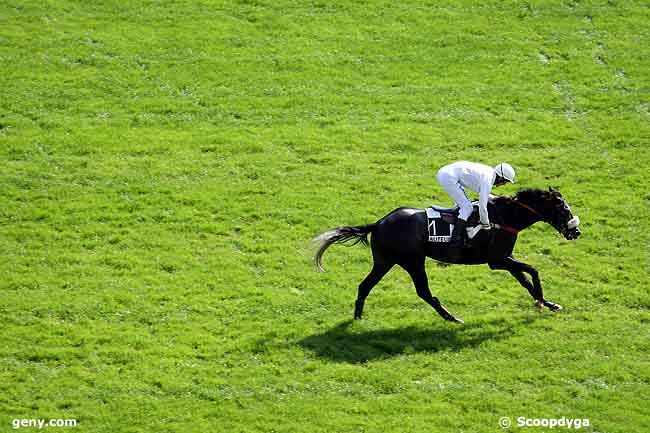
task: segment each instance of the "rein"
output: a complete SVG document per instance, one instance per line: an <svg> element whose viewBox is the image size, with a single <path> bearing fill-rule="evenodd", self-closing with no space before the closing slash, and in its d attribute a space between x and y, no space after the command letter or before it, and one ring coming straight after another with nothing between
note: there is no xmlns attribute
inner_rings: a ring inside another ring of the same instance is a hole
<svg viewBox="0 0 650 433"><path fill-rule="evenodd" d="M537 211L530 206L520 202L518 200L514 199L512 199L512 201L528 210L537 216L541 218L542 221L546 220L544 219L546 218Z"/></svg>
<svg viewBox="0 0 650 433"><path fill-rule="evenodd" d="M546 218L533 208L530 206L520 202L514 199L509 200L513 202L529 211L540 218L543 222ZM512 227L499 224L494 224L495 228L503 230L512 234L516 236L521 231Z"/></svg>
<svg viewBox="0 0 650 433"><path fill-rule="evenodd" d="M495 228L503 230L512 234L516 236L519 232L520 231L510 226L506 226L498 224L494 224L494 226Z"/></svg>

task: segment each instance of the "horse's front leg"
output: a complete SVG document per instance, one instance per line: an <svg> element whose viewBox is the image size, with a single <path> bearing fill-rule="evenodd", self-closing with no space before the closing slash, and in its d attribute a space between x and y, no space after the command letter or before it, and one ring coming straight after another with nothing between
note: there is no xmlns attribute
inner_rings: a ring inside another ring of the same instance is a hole
<svg viewBox="0 0 650 433"><path fill-rule="evenodd" d="M511 257L509 258L516 263L520 270L527 273L531 275L533 288L534 292L537 296L535 298L536 302L536 306L541 310L544 306L548 307L551 311L556 312L562 310L562 305L554 303L545 299L543 294L543 290L541 284L538 271L532 266L528 264L518 261Z"/></svg>
<svg viewBox="0 0 650 433"><path fill-rule="evenodd" d="M522 286L526 288L535 301L535 305L541 310L546 306L552 311L556 312L561 310L562 306L544 299L543 292L538 272L534 267L525 263L518 261L511 257L508 257L502 260L488 263L491 269L500 269L509 271ZM523 274L525 272L531 275L532 282Z"/></svg>

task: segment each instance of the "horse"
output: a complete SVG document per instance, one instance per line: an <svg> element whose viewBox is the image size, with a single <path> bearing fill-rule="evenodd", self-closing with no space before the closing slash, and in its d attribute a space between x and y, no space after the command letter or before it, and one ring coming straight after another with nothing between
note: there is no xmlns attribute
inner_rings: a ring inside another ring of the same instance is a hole
<svg viewBox="0 0 650 433"><path fill-rule="evenodd" d="M546 307L555 312L560 311L562 306L545 299L538 272L533 266L515 259L512 254L519 232L540 221L549 224L567 240L576 240L581 234L578 217L573 215L568 204L559 191L549 187L548 191L539 189L521 189L514 197L506 196L491 197L488 203L488 212L492 227L479 232L461 248L454 248L443 242L429 242L428 219L425 209L402 207L396 209L374 223L360 226L342 226L323 233L315 238L319 245L314 259L318 270L323 271L322 258L328 247L337 243L345 243L370 245L373 261L372 269L359 285L357 298L355 302L354 319L361 319L365 301L373 287L396 265L400 266L410 275L418 296L433 308L443 319L458 323L464 323L461 319L450 313L430 291L425 266L425 258L429 257L440 262L467 265L487 264L491 270L506 270L526 289L534 300L537 308L541 310ZM447 209L435 207L449 222L457 219L458 207ZM468 221L468 227L478 225L478 213L475 205L474 212ZM529 274L532 280L528 279L525 273ZM372 237L368 243L368 234Z"/></svg>

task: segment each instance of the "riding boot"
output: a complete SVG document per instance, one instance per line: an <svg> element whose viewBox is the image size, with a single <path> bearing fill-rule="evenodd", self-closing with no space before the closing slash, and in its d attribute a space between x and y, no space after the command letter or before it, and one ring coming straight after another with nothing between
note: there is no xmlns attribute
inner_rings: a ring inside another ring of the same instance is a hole
<svg viewBox="0 0 650 433"><path fill-rule="evenodd" d="M467 221L462 219L458 218L454 227L451 237L449 245L452 248L461 248L464 246L466 237L466 229Z"/></svg>

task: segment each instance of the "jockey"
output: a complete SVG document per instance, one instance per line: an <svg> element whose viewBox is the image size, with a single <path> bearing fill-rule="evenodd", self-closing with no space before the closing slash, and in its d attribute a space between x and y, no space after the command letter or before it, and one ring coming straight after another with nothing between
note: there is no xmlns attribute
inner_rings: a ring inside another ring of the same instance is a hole
<svg viewBox="0 0 650 433"><path fill-rule="evenodd" d="M465 187L479 194L479 207L480 223L483 229L489 229L490 223L487 208L488 199L493 186L501 186L508 182L514 183L515 172L511 165L504 162L499 164L493 168L483 164L466 161L458 161L442 167L438 172L436 177L440 184L460 208L458 219L454 227L450 242L450 248L462 248L465 242L467 221L473 211L473 206L466 194Z"/></svg>

